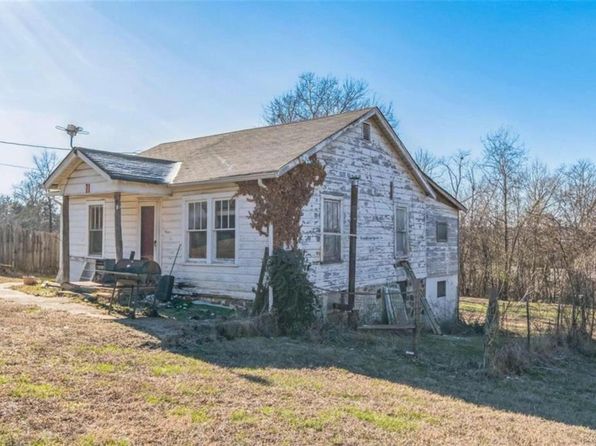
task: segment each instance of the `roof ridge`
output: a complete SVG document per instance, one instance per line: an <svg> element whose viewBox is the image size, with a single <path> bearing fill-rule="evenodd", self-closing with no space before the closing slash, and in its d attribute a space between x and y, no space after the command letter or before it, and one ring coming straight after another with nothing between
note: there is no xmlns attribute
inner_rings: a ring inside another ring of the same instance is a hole
<svg viewBox="0 0 596 446"><path fill-rule="evenodd" d="M77 146L72 149L82 151L83 153L88 152L93 152L97 153L114 155L119 156L125 158L145 160L155 162L160 162L164 163L173 164L177 162L177 161L163 159L161 158L156 158L148 157L136 154L132 154L105 150L94 149L83 147Z"/></svg>
<svg viewBox="0 0 596 446"><path fill-rule="evenodd" d="M370 107L359 109L338 113L331 115L324 116L285 123L266 125L267 126L254 127L218 133L212 134L189 138L187 138L160 143L152 147L139 153L145 153L157 147L166 145L212 137L228 135L245 132L270 128L294 125L303 123L332 118L343 115L360 112L364 114L378 107L374 106Z"/></svg>

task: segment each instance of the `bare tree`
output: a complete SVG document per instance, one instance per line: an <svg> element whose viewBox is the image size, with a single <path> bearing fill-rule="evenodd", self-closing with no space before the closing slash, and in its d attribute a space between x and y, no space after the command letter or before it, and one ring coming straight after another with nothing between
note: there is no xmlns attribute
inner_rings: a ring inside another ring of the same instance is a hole
<svg viewBox="0 0 596 446"><path fill-rule="evenodd" d="M414 158L417 164L423 172L430 176L433 180L438 181L439 177L442 173L440 168L441 164L441 160L437 157L431 152L427 150L422 148L418 148L414 153Z"/></svg>
<svg viewBox="0 0 596 446"><path fill-rule="evenodd" d="M518 204L519 192L523 184L526 158L526 150L520 142L519 136L503 128L487 135L484 141L484 168L488 182L497 192L494 202L495 206L494 210L497 224L495 229L502 232L502 244L501 255L503 264L501 273L502 281L502 296L507 298L509 291L509 282L511 270L511 260L512 242L511 227L517 223L514 214Z"/></svg>
<svg viewBox="0 0 596 446"><path fill-rule="evenodd" d="M462 199L462 197L471 195L472 191L470 186L474 184L474 172L475 164L471 159L471 155L469 151L460 149L454 155L441 159L440 163L442 166L446 174L448 186L448 190L458 199Z"/></svg>
<svg viewBox="0 0 596 446"><path fill-rule="evenodd" d="M57 165L58 159L54 152L44 151L41 155L33 157L35 167L26 173L24 178L14 189L14 198L18 210L16 220L22 226L33 229L44 229L50 232L55 231L55 224L57 213L57 205L54 200L44 188L43 183Z"/></svg>
<svg viewBox="0 0 596 446"><path fill-rule="evenodd" d="M336 77L331 75L325 76L318 76L310 71L300 75L296 84L291 90L276 97L265 107L263 117L268 124L281 124L327 116L335 114L374 106L378 106L393 127L397 127L398 122L394 116L392 103L385 104L381 103L375 94L371 92L366 81L349 77L341 81Z"/></svg>

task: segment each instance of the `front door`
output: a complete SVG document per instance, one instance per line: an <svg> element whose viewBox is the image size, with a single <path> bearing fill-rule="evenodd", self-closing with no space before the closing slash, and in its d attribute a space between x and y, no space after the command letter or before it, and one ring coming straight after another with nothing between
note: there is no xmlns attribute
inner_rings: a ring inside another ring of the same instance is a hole
<svg viewBox="0 0 596 446"><path fill-rule="evenodd" d="M155 226L155 205L141 205L141 226L140 255L141 259L154 260L155 258L155 250L157 244Z"/></svg>

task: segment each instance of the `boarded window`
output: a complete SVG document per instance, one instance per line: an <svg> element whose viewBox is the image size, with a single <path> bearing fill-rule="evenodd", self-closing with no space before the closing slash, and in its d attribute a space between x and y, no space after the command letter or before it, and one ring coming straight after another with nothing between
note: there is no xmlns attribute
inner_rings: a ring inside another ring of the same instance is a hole
<svg viewBox="0 0 596 446"><path fill-rule="evenodd" d="M341 200L327 198L323 200L323 235L323 262L337 262L341 261L341 220L342 216L341 205Z"/></svg>
<svg viewBox="0 0 596 446"><path fill-rule="evenodd" d="M436 238L437 242L447 242L448 240L448 227L447 223L443 222L437 222L436 227Z"/></svg>
<svg viewBox="0 0 596 446"><path fill-rule="evenodd" d="M395 226L396 233L395 236L395 251L398 256L407 254L408 250L408 215L407 208L403 207L396 207L395 218L396 219Z"/></svg>
<svg viewBox="0 0 596 446"><path fill-rule="evenodd" d="M188 247L188 259L207 259L207 233L208 211L208 206L207 201L196 202L188 203L188 223L187 227Z"/></svg>
<svg viewBox="0 0 596 446"><path fill-rule="evenodd" d="M88 211L89 212L88 219L88 230L89 234L88 239L88 254L91 256L102 256L103 252L103 205L90 205Z"/></svg>
<svg viewBox="0 0 596 446"><path fill-rule="evenodd" d="M215 200L214 204L215 210L214 215L215 219L214 223L215 243L215 258L218 260L233 260L235 257L235 200L231 199L227 200Z"/></svg>
<svg viewBox="0 0 596 446"><path fill-rule="evenodd" d="M363 123L362 125L363 139L366 141L371 141L371 129L370 124L366 123Z"/></svg>
<svg viewBox="0 0 596 446"><path fill-rule="evenodd" d="M444 280L437 282L437 296L438 298L447 296L446 295L446 281Z"/></svg>

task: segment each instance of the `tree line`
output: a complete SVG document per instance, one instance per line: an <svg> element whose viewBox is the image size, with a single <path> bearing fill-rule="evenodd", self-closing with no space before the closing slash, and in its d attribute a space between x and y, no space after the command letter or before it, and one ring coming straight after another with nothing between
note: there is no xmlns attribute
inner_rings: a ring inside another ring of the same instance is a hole
<svg viewBox="0 0 596 446"><path fill-rule="evenodd" d="M571 329L587 332L593 323L594 296L596 277L596 166L592 160L579 160L567 165L551 168L541 161L529 159L527 150L517 134L507 129L500 129L487 135L483 140L483 152L476 158L468 151L461 150L450 156L439 158L424 150L417 150L415 157L421 168L467 207L460 220L460 285L462 295L486 296L495 289L499 300L536 300L572 306Z"/></svg>
<svg viewBox="0 0 596 446"><path fill-rule="evenodd" d="M58 156L53 152L45 151L40 155L33 155L34 166L26 172L21 182L14 186L11 194L0 194L0 226L13 225L27 229L51 232L57 231L59 224L60 203L43 188L43 183L58 163Z"/></svg>

